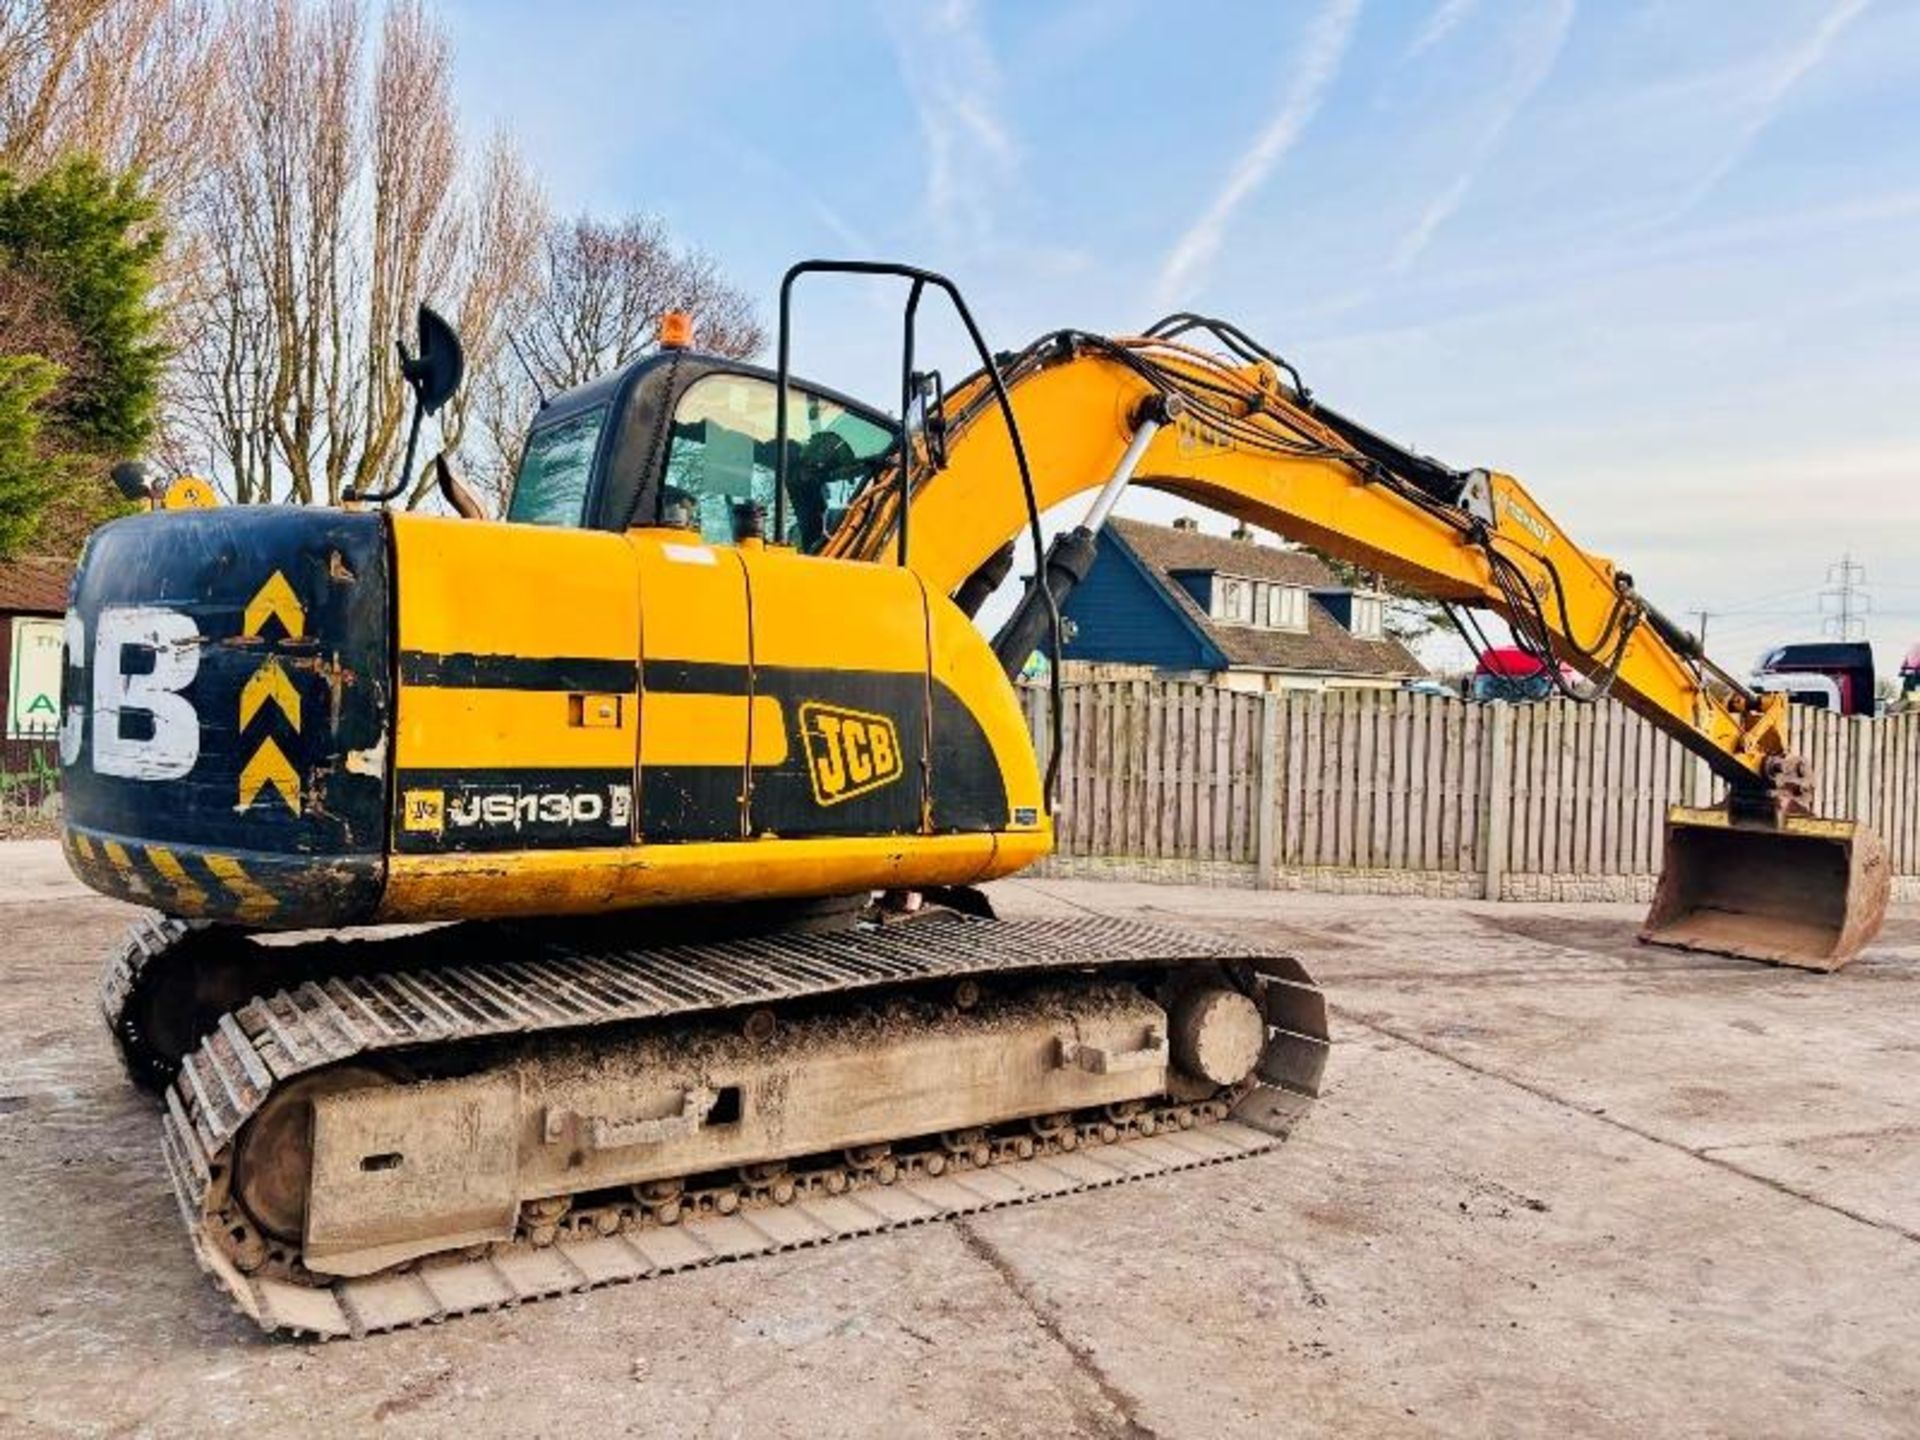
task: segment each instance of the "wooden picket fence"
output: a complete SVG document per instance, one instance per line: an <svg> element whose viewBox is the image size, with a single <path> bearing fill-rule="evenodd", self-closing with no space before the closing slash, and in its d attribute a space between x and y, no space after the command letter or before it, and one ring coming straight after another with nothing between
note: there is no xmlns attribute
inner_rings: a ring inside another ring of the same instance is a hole
<svg viewBox="0 0 1920 1440"><path fill-rule="evenodd" d="M1521 898L1644 898L1659 868L1664 816L1672 803L1710 804L1723 792L1705 764L1617 702L1485 705L1403 692L1336 691L1252 695L1191 683L1118 680L1067 685L1055 872L1289 886ZM1814 762L1820 813L1872 823L1887 845L1896 877L1920 877L1920 713L1863 720L1803 711L1794 713L1795 745ZM1030 686L1023 697L1040 754L1048 749L1047 691Z"/></svg>

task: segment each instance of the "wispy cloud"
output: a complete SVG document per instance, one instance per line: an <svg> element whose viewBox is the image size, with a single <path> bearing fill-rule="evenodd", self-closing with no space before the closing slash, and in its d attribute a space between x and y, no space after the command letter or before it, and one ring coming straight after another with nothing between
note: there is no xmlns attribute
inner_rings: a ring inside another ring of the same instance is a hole
<svg viewBox="0 0 1920 1440"><path fill-rule="evenodd" d="M945 232L957 233L978 245L992 242L994 230L994 190L1012 178L1018 168L1019 146L1002 121L1000 72L971 0L944 0L934 5L887 6L882 10L891 30L900 77L915 110L925 148L925 204L930 219Z"/></svg>
<svg viewBox="0 0 1920 1440"><path fill-rule="evenodd" d="M1439 43L1478 8L1479 0L1439 0L1427 21L1405 51L1403 59L1411 60Z"/></svg>
<svg viewBox="0 0 1920 1440"><path fill-rule="evenodd" d="M1307 129L1339 70L1360 9L1360 0L1329 0L1309 28L1300 55L1290 58L1291 85L1272 119L1234 164L1223 186L1202 216L1181 236L1164 261L1157 286L1157 302L1164 307L1175 304L1217 252L1236 211L1258 189Z"/></svg>
<svg viewBox="0 0 1920 1440"><path fill-rule="evenodd" d="M736 166L750 170L776 185L812 213L822 229L833 236L846 255L865 256L876 252L871 239L825 200L816 187L797 171L784 164L767 151L721 132L702 134L701 141Z"/></svg>
<svg viewBox="0 0 1920 1440"><path fill-rule="evenodd" d="M1735 130L1722 154L1659 219L1664 224L1680 218L1706 199L1742 163L1762 133L1770 126L1794 88L1821 64L1836 40L1866 8L1870 0L1839 0L1828 9L1811 32L1781 55L1779 62L1763 80L1752 97L1746 117Z"/></svg>
<svg viewBox="0 0 1920 1440"><path fill-rule="evenodd" d="M1577 8L1575 0L1559 0L1524 53L1515 83L1505 91L1502 103L1478 138L1461 170L1435 195L1396 246L1387 266L1391 273L1402 274L1409 270L1466 198L1478 174L1497 149L1509 127L1551 73L1565 45ZM1431 29L1441 16L1428 23Z"/></svg>

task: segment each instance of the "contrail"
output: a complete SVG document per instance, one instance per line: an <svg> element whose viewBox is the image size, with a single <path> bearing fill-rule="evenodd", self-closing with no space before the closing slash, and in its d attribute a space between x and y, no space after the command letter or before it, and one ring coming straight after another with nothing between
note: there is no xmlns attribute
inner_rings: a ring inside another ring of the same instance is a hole
<svg viewBox="0 0 1920 1440"><path fill-rule="evenodd" d="M1328 88L1338 72L1360 8L1360 0L1329 0L1310 28L1288 92L1273 119L1235 163L1227 179L1204 214L1180 237L1163 264L1157 287L1158 304L1170 307L1218 250L1235 212L1261 185L1298 140L1318 110Z"/></svg>

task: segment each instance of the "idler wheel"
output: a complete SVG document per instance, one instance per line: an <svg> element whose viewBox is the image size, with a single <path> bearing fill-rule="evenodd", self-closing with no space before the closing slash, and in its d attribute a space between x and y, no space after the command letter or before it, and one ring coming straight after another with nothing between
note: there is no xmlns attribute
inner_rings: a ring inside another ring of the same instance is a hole
<svg viewBox="0 0 1920 1440"><path fill-rule="evenodd" d="M387 1084L389 1078L369 1066L343 1065L295 1079L246 1124L237 1142L233 1159L233 1194L262 1231L286 1244L297 1245L302 1241L312 1166L313 1101L315 1097Z"/></svg>
<svg viewBox="0 0 1920 1440"><path fill-rule="evenodd" d="M1258 1063L1266 1042L1266 1024L1257 1003L1242 992L1221 986L1209 986L1188 992L1173 1008L1170 1037L1174 1060L1182 1071L1222 1087L1235 1085L1248 1077Z"/></svg>

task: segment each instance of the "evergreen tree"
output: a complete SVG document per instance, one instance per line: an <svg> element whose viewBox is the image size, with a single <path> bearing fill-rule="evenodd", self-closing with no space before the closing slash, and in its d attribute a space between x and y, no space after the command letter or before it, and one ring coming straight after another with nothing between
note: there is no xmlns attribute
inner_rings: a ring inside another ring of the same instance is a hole
<svg viewBox="0 0 1920 1440"><path fill-rule="evenodd" d="M60 367L36 355L0 356L0 560L17 552L34 534L42 510L56 486L57 468L43 452L40 441L41 407L60 381Z"/></svg>
<svg viewBox="0 0 1920 1440"><path fill-rule="evenodd" d="M115 508L105 474L113 460L139 453L155 432L165 351L156 336L160 315L151 298L164 237L134 175L114 175L89 158L79 156L26 181L0 171L0 274L10 279L0 310L0 558L31 542L43 516L50 509L62 518L58 543L71 546L83 529Z"/></svg>

